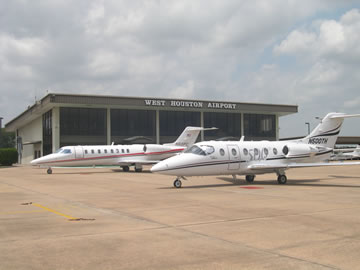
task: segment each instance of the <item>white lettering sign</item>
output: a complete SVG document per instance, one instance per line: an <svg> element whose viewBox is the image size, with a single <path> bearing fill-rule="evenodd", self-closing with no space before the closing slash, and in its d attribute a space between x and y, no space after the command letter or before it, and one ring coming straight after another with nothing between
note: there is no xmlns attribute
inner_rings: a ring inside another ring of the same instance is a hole
<svg viewBox="0 0 360 270"><path fill-rule="evenodd" d="M180 107L199 108L203 108L203 102L199 101L184 101L170 100L170 101L151 99L146 99L148 100L144 100L146 106L165 106L167 105L173 107ZM236 104L232 103L211 102L209 102L207 106L208 108L217 109L232 109L232 110L236 109Z"/></svg>

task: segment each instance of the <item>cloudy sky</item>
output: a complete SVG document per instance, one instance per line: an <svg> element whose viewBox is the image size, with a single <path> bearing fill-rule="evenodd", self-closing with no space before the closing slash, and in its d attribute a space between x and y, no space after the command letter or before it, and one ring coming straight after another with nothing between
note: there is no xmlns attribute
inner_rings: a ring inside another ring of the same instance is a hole
<svg viewBox="0 0 360 270"><path fill-rule="evenodd" d="M0 116L4 117L5 123L24 111L26 107L49 92L84 94L100 94L126 96L164 97L246 102L255 102L298 105L300 113L280 118L280 137L301 135L307 133L305 122L310 122L313 128L316 124L315 116L322 116L331 111L351 113L360 113L360 0L334 0L242 0L183 0L179 1L163 0L35 0L0 0ZM360 135L360 119L347 119L341 135Z"/></svg>

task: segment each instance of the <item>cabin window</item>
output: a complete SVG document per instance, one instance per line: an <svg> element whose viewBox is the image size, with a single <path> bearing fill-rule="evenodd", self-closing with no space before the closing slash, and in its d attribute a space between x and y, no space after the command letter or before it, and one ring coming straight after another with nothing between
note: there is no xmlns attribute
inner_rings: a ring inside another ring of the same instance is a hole
<svg viewBox="0 0 360 270"><path fill-rule="evenodd" d="M105 148L104 151L105 155L107 152L107 150Z"/></svg>
<svg viewBox="0 0 360 270"><path fill-rule="evenodd" d="M98 151L99 155L101 152L101 150L99 148Z"/></svg>
<svg viewBox="0 0 360 270"><path fill-rule="evenodd" d="M119 153L119 149L116 149L116 153Z"/></svg>
<svg viewBox="0 0 360 270"><path fill-rule="evenodd" d="M85 154L88 154L88 150L85 150Z"/></svg>
<svg viewBox="0 0 360 270"><path fill-rule="evenodd" d="M109 150L112 152L110 153L114 153L114 150L113 149Z"/></svg>
<svg viewBox="0 0 360 270"><path fill-rule="evenodd" d="M237 154L237 152L235 148L231 148L233 149L231 151L233 156L236 156Z"/></svg>
<svg viewBox="0 0 360 270"><path fill-rule="evenodd" d="M124 149L121 149L122 153L124 153Z"/></svg>
<svg viewBox="0 0 360 270"><path fill-rule="evenodd" d="M259 151L256 147L254 150L254 154L255 156L259 155Z"/></svg>
<svg viewBox="0 0 360 270"><path fill-rule="evenodd" d="M92 148L91 153L94 154L94 150Z"/></svg>
<svg viewBox="0 0 360 270"><path fill-rule="evenodd" d="M267 156L269 152L267 148L263 148L265 149L263 150L265 155Z"/></svg>
<svg viewBox="0 0 360 270"><path fill-rule="evenodd" d="M278 153L277 149L275 148L273 148L273 151L274 155L277 155Z"/></svg>
<svg viewBox="0 0 360 270"><path fill-rule="evenodd" d="M246 148L243 149L243 154L246 155L248 155L248 149Z"/></svg>
<svg viewBox="0 0 360 270"><path fill-rule="evenodd" d="M225 150L221 148L220 151L219 151L221 156L224 156L225 154Z"/></svg>
<svg viewBox="0 0 360 270"><path fill-rule="evenodd" d="M130 151L131 150L127 149L127 153L130 153Z"/></svg>

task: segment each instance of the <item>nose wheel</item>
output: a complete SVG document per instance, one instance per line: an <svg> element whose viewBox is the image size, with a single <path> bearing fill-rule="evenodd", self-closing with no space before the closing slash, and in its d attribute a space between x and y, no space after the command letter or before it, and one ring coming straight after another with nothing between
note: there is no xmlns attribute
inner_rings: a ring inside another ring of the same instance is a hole
<svg viewBox="0 0 360 270"><path fill-rule="evenodd" d="M182 184L181 180L177 179L176 179L173 184L175 188L181 188Z"/></svg>
<svg viewBox="0 0 360 270"><path fill-rule="evenodd" d="M253 183L255 178L255 175L246 175L246 179L245 177L247 183Z"/></svg>

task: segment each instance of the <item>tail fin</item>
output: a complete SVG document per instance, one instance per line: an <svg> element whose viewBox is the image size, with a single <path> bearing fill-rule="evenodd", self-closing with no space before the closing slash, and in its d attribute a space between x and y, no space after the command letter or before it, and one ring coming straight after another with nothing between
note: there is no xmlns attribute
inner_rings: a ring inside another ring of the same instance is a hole
<svg viewBox="0 0 360 270"><path fill-rule="evenodd" d="M360 117L360 114L352 115L347 115L343 113L328 113L322 120L320 124L306 137L300 140L301 142L314 145L317 145L330 148L334 148L337 138L340 132L343 121L345 118L356 117Z"/></svg>
<svg viewBox="0 0 360 270"><path fill-rule="evenodd" d="M168 144L166 145L172 145L179 146L188 147L194 144L200 132L201 131L218 129L217 128L213 128L193 127L189 126L184 129L184 130L174 143Z"/></svg>

